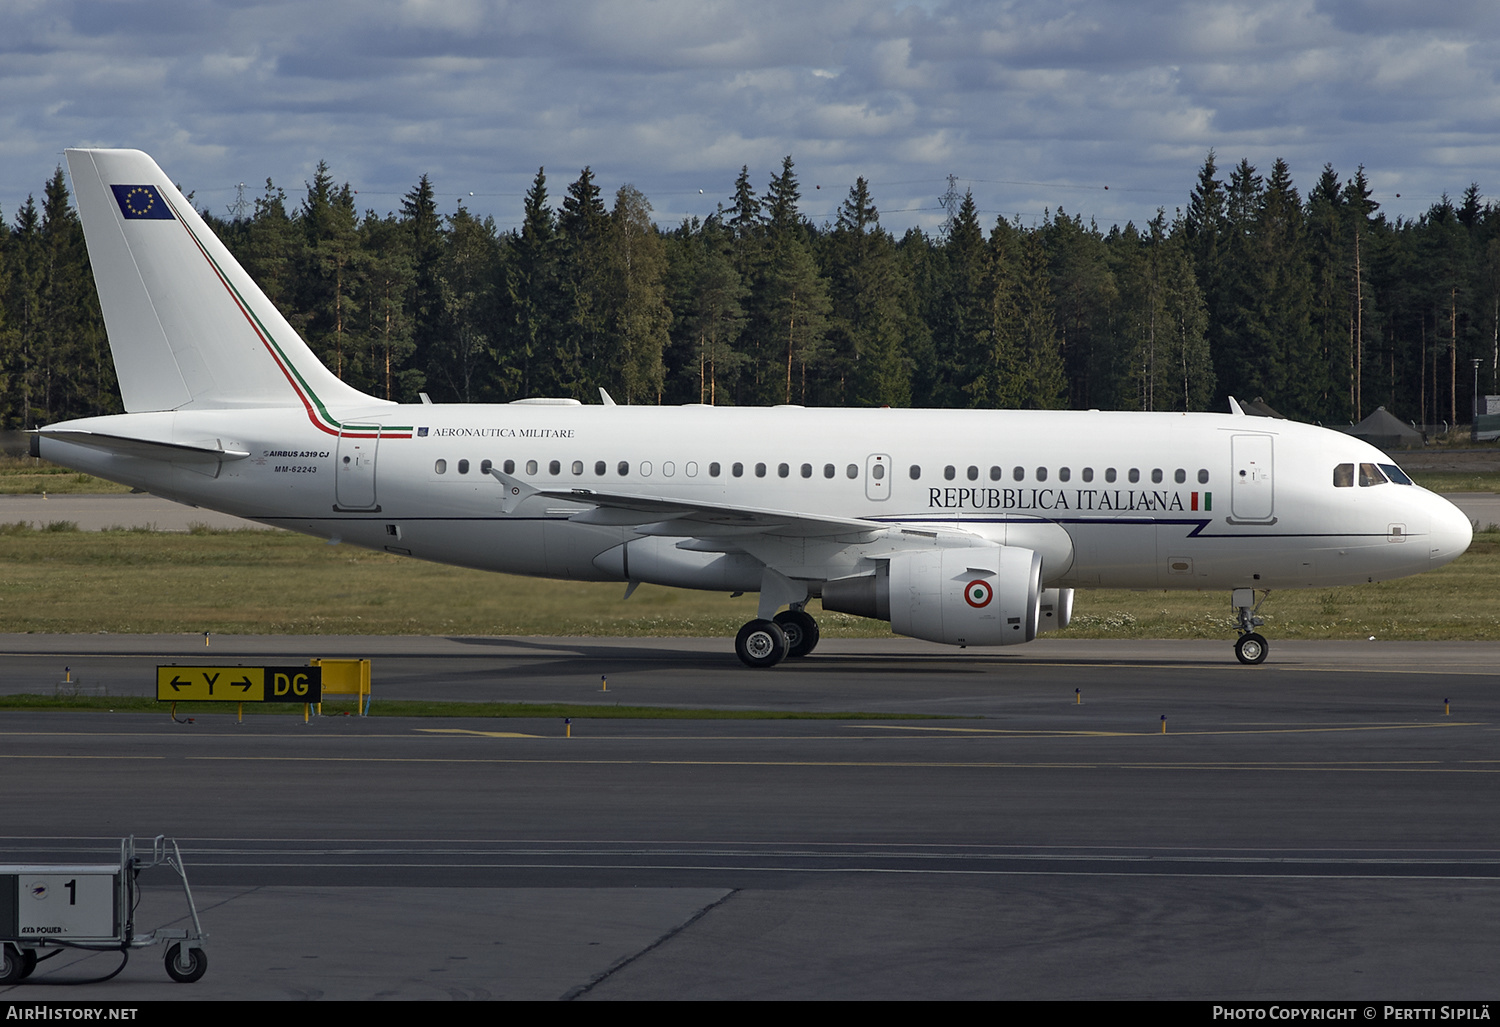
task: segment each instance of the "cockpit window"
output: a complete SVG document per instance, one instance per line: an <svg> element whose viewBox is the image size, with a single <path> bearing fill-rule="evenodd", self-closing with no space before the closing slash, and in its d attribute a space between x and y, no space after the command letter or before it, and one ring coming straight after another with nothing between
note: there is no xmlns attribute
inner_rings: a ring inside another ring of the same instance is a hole
<svg viewBox="0 0 1500 1027"><path fill-rule="evenodd" d="M1350 463L1342 463L1335 467L1333 473L1333 486L1339 488L1348 488L1354 486L1354 465Z"/></svg>
<svg viewBox="0 0 1500 1027"><path fill-rule="evenodd" d="M1388 479L1392 482L1403 485L1413 485L1414 483L1399 467L1393 464L1379 464L1378 466L1385 474Z"/></svg>
<svg viewBox="0 0 1500 1027"><path fill-rule="evenodd" d="M1359 487L1367 487L1387 483L1386 478L1374 463L1360 463L1359 468Z"/></svg>

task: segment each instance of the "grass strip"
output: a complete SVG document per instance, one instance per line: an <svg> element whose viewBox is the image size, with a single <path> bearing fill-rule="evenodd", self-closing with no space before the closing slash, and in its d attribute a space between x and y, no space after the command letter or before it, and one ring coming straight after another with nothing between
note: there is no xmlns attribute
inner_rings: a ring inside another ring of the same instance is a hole
<svg viewBox="0 0 1500 1027"><path fill-rule="evenodd" d="M0 524L0 629L7 632L252 634L267 635L630 636L720 637L728 640L755 612L755 598L644 585L626 602L621 584L536 579L449 567L281 532L207 530L191 534L132 531L82 532ZM1483 530L1463 557L1436 571L1383 583L1273 592L1260 611L1267 622L1262 632L1273 639L1500 640L1500 530ZM1059 638L1234 638L1235 624L1228 589L1205 591L1079 590L1072 624ZM814 607L824 638L890 637L887 624Z"/></svg>

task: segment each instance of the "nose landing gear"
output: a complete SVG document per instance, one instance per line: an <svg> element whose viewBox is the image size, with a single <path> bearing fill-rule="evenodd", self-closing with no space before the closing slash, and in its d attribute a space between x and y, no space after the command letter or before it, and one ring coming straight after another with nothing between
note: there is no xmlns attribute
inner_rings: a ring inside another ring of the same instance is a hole
<svg viewBox="0 0 1500 1027"><path fill-rule="evenodd" d="M1264 619L1256 615L1259 606L1269 595L1268 589L1257 603L1254 597L1254 589L1235 589L1232 593L1232 605L1236 608L1240 634L1234 646L1237 659L1243 664L1253 665L1264 662L1269 650L1269 645L1265 637L1253 630L1264 623Z"/></svg>

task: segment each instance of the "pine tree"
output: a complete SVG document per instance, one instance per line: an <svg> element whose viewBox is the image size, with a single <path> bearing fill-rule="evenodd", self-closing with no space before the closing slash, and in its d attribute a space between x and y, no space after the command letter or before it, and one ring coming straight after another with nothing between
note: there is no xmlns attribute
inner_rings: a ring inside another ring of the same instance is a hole
<svg viewBox="0 0 1500 1027"><path fill-rule="evenodd" d="M557 378L556 360L560 342L560 312L558 304L558 252L555 215L549 205L544 168L540 168L525 198L523 224L504 251L503 266L504 288L502 293L503 323L501 362L509 397L522 398L554 391Z"/></svg>
<svg viewBox="0 0 1500 1027"><path fill-rule="evenodd" d="M1108 402L1112 394L1111 369L1113 361L1110 313L1119 298L1104 241L1096 226L1084 226L1081 217L1068 217L1060 208L1055 216L1047 219L1041 229L1051 273L1050 290L1054 298L1059 343L1064 359L1070 405L1076 408L1098 407Z"/></svg>
<svg viewBox="0 0 1500 1027"><path fill-rule="evenodd" d="M355 298L363 292L363 254L359 245L353 191L348 183L336 189L326 163L320 160L298 218L303 231L305 267L300 275L303 289L297 305L304 318L304 338L334 374L359 388L371 388L373 383L362 363L364 341L356 330L361 320Z"/></svg>
<svg viewBox="0 0 1500 1027"><path fill-rule="evenodd" d="M376 394L388 400L413 401L425 385L425 376L420 370L406 366L416 349L412 320L406 305L415 281L410 235L393 216L379 218L371 211L366 214L360 229L360 240L363 256L365 294L361 303L365 316L365 338L368 349L367 361L373 372Z"/></svg>
<svg viewBox="0 0 1500 1027"><path fill-rule="evenodd" d="M651 218L652 206L637 188L628 184L618 189L610 225L615 284L611 315L614 356L611 380L618 382L626 403L660 401L664 378L663 353L667 345L671 313L665 302L665 247Z"/></svg>
<svg viewBox="0 0 1500 1027"><path fill-rule="evenodd" d="M597 388L609 384L610 354L608 348L609 256L609 221L590 167L585 167L567 190L559 220L559 296L561 303L557 361L559 390L564 396L591 401L597 398Z"/></svg>
<svg viewBox="0 0 1500 1027"><path fill-rule="evenodd" d="M462 402L480 402L492 397L497 366L493 349L492 328L497 320L495 286L498 279L498 243L492 218L477 219L462 207L447 218L446 245L439 266L441 292L445 305L444 318L446 329L431 353L436 382L445 384L447 393Z"/></svg>
<svg viewBox="0 0 1500 1027"><path fill-rule="evenodd" d="M448 343L447 307L442 287L440 266L445 245L442 222L437 211L433 187L428 176L423 174L415 187L404 196L399 221L409 236L412 267L412 282L405 308L410 319L415 350L412 360L424 370L427 383L439 383L447 378L440 353ZM457 399L456 395L435 390L445 399Z"/></svg>
<svg viewBox="0 0 1500 1027"><path fill-rule="evenodd" d="M974 401L971 386L983 368L992 366L992 342L986 335L993 323L993 290L986 281L992 257L986 246L971 191L965 193L944 246L940 278L930 316L934 364L930 400L937 406L950 407L970 405Z"/></svg>
<svg viewBox="0 0 1500 1027"><path fill-rule="evenodd" d="M732 237L728 228L714 216L703 224L687 223L674 234L668 257L671 303L674 313L671 331L677 340L672 351L679 356L676 378L685 388L675 394L683 401L714 405L727 398L744 359L735 347L745 324L744 304L748 291L731 258Z"/></svg>

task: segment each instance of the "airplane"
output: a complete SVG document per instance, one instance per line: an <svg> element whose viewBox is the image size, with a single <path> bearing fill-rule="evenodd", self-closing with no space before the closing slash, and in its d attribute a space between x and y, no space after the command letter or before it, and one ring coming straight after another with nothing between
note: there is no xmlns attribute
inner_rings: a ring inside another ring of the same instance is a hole
<svg viewBox="0 0 1500 1027"><path fill-rule="evenodd" d="M136 150L70 149L66 153L126 413L65 421L33 433L33 455L174 500L325 538L432 561L531 576L626 583L626 598L641 583L759 595L757 613L736 636L735 653L752 669L810 654L820 635L809 605L889 622L896 634L964 647L1017 645L1066 626L1079 588L1225 590L1237 615L1236 659L1258 665L1270 651L1256 610L1270 590L1359 584L1419 573L1455 560L1472 542L1472 525L1459 509L1411 481L1384 453L1347 435L1308 424L1229 413L618 406L544 397L487 405L399 404L361 394L328 371L150 157Z"/></svg>

